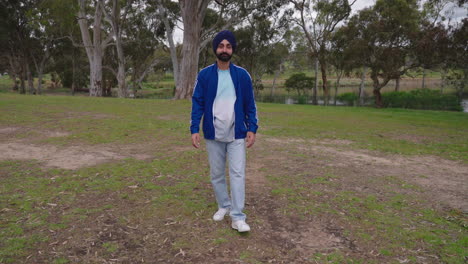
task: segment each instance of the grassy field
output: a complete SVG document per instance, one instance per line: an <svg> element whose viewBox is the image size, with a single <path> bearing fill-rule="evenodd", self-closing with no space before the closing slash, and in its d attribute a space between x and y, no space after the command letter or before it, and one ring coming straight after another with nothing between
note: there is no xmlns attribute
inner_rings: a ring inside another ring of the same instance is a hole
<svg viewBox="0 0 468 264"><path fill-rule="evenodd" d="M248 153L246 212L253 231L242 235L231 229L229 221L215 222L210 218L216 209L208 174L207 155L203 147L198 151L189 145L190 101L74 97L68 96L35 96L0 93L0 225L0 263L321 263L466 263L468 242L466 181L468 173L468 115L464 113L386 109L312 106L302 105L258 104L260 127L256 144Z"/></svg>

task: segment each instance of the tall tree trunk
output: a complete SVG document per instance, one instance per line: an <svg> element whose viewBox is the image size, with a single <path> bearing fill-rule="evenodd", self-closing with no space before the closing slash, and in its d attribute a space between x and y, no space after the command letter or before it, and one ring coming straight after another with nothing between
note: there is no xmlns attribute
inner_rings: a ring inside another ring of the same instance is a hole
<svg viewBox="0 0 468 264"><path fill-rule="evenodd" d="M327 67L326 62L325 60L321 60L320 63L321 75L323 84L322 82L322 86L323 94L324 105L327 106L328 106L329 102L329 92L327 80Z"/></svg>
<svg viewBox="0 0 468 264"><path fill-rule="evenodd" d="M102 69L102 55L98 54L93 55L95 59L92 63L91 67L92 69L90 78L91 86L89 90L89 95L95 97L101 97L103 94L103 90Z"/></svg>
<svg viewBox="0 0 468 264"><path fill-rule="evenodd" d="M364 105L364 100L365 84L365 80L367 72L367 66L364 66L362 72L361 76L361 80L359 88L359 105Z"/></svg>
<svg viewBox="0 0 468 264"><path fill-rule="evenodd" d="M273 97L275 89L276 83L276 81L279 76L279 75L282 71L282 67L283 63L281 62L279 66L279 70L278 68L276 72L275 71L274 79L272 84L271 93L270 91L270 96Z"/></svg>
<svg viewBox="0 0 468 264"><path fill-rule="evenodd" d="M74 95L75 95L76 85L76 63L75 52L73 48L72 51L72 77L71 94Z"/></svg>
<svg viewBox="0 0 468 264"><path fill-rule="evenodd" d="M129 6L125 6L123 14L121 14L121 8L117 0L112 0L112 8L110 13L106 12L105 5L105 0L100 0L101 6L106 19L111 25L112 31L113 38L114 37L117 54L118 69L117 70L116 77L118 84L118 97L123 98L128 97L129 93L128 88L126 84L126 64L122 41L122 28L123 26L121 21L125 21L127 12ZM131 3L128 1L127 5Z"/></svg>
<svg viewBox="0 0 468 264"><path fill-rule="evenodd" d="M118 57L118 69L117 73L118 91L118 97L123 98L129 97L128 96L128 91L125 78L126 77L125 64L125 59L121 42L116 40L117 51Z"/></svg>
<svg viewBox="0 0 468 264"><path fill-rule="evenodd" d="M201 0L197 1L189 0L180 0L179 2L181 9L184 27L184 35L182 54L183 57L181 65L179 82L176 88L174 99L188 99L192 94L193 88L198 70L198 66L200 42L201 27L206 11L208 4L211 0Z"/></svg>
<svg viewBox="0 0 468 264"><path fill-rule="evenodd" d="M153 59L153 60L149 65L140 75L141 76L135 76L136 80L135 81L136 84L134 85L136 86L135 89L140 88L141 86L142 81L143 81L147 74L149 74L157 64L161 62L161 60L159 59Z"/></svg>
<svg viewBox="0 0 468 264"><path fill-rule="evenodd" d="M25 66L23 63L21 66L20 75L19 73L20 81L20 91L19 89L20 94L25 94L26 92L25 86L26 74Z"/></svg>
<svg viewBox="0 0 468 264"><path fill-rule="evenodd" d="M400 77L397 77L395 80L395 91L399 91L400 89Z"/></svg>
<svg viewBox="0 0 468 264"><path fill-rule="evenodd" d="M378 109L379 108L383 107L383 103L381 94L380 90L387 85L391 78L385 77L381 83L380 82L378 76L379 75L375 72L373 70L371 74L371 78L373 81L373 92L375 99L375 105Z"/></svg>
<svg viewBox="0 0 468 264"><path fill-rule="evenodd" d="M380 91L380 89L379 89L374 86L373 92L375 99L375 104L377 108L381 108L383 106L382 97Z"/></svg>
<svg viewBox="0 0 468 264"><path fill-rule="evenodd" d="M173 30L170 25L170 23L168 17L166 8L162 5L161 1L158 1L158 7L160 11L161 18L163 21L166 31L167 40L168 40L171 59L173 70L174 81L175 87L178 87L179 79L180 68L179 65L179 61L177 57L177 51L176 46L174 42L173 35Z"/></svg>
<svg viewBox="0 0 468 264"><path fill-rule="evenodd" d="M34 65L35 65L38 76L38 81L37 92L38 94L42 94L42 85L43 73L45 66L50 54L48 48L46 48L43 56L39 64L37 64L37 60L33 57Z"/></svg>
<svg viewBox="0 0 468 264"><path fill-rule="evenodd" d="M42 94L42 87L43 75L42 71L38 73L38 81L37 92L39 95Z"/></svg>
<svg viewBox="0 0 468 264"><path fill-rule="evenodd" d="M26 63L27 80L28 82L28 90L29 94L36 94L36 92L34 86L34 82L32 73L30 68L29 63Z"/></svg>
<svg viewBox="0 0 468 264"><path fill-rule="evenodd" d="M18 67L16 67L17 64L15 59L14 61L12 56L8 56L10 67L9 75L10 77L13 81L13 85L12 89L13 91L17 91L19 89L17 80L18 74Z"/></svg>
<svg viewBox="0 0 468 264"><path fill-rule="evenodd" d="M90 36L88 24L86 19L86 15L85 8L86 10L85 0L78 0L79 3L78 20L83 43L84 44L90 67L90 79L89 96L102 96L102 62L103 54L107 45L111 38L107 38L104 42L101 38L101 26L103 14L102 8L100 2L96 2L95 9L95 13L93 18L94 22L92 27L93 33L93 41Z"/></svg>
<svg viewBox="0 0 468 264"><path fill-rule="evenodd" d="M422 89L425 89L425 84L426 74L426 70L427 69L423 68L423 72L422 85Z"/></svg>
<svg viewBox="0 0 468 264"><path fill-rule="evenodd" d="M317 56L315 59L315 83L313 89L312 104L314 105L318 105L317 97L318 83L318 78L319 62Z"/></svg>

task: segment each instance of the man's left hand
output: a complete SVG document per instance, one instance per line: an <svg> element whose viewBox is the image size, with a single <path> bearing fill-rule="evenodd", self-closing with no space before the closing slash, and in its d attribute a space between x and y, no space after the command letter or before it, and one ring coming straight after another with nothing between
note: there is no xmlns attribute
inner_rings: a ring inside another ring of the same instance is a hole
<svg viewBox="0 0 468 264"><path fill-rule="evenodd" d="M247 139L246 137L247 144L247 148L249 148L254 145L255 141L256 134L252 132L248 131L250 132L247 132Z"/></svg>

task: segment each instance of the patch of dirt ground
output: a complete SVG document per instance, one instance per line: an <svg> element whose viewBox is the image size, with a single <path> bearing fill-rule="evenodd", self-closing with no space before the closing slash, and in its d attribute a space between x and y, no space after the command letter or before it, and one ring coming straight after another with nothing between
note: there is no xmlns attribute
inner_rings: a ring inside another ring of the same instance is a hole
<svg viewBox="0 0 468 264"><path fill-rule="evenodd" d="M248 150L246 207L253 232L231 243L228 232L226 236L227 242L208 248L204 247L205 241L197 241L206 235L229 228L229 220L214 224L210 218L213 212L200 212L201 220L195 224L178 219L127 220L150 209L149 198L138 203L121 199L122 193L88 195L79 198L79 204L90 205L104 202L115 205L111 209L94 213L93 217L75 222L72 228L53 233L53 239L46 247L53 253L60 252L75 262L126 263L144 262L155 263L248 263L249 255L242 256L239 248L257 254L254 259L266 263L311 263L310 258L315 252L326 253L338 249L350 255L375 257L372 252L366 252L347 236L344 228L332 218L316 214L306 218L285 214L281 211L284 205L271 194L269 175L274 170L279 174L305 174L322 175L331 170L342 176L340 180L343 188L373 193L376 187L370 183L373 177L393 176L422 187L424 197L435 206L445 206L468 212L467 186L468 166L459 162L428 156L403 156L386 154L364 150L352 150L345 148L353 142L344 140L329 140L325 141L275 138L259 134L254 148ZM0 160L36 159L48 167L57 167L71 170L129 157L140 159L149 159L153 157L150 150L157 143L148 143L143 146L96 146L82 145L63 147L47 144L38 144L18 139L14 141L0 141ZM119 249L116 253L96 252L97 245L101 246L106 243L117 245ZM196 244L197 252L193 252L179 245L182 237ZM16 132L18 128L0 128L0 135L5 136ZM187 147L176 146L170 151L181 152L192 150L187 139ZM66 136L69 134L59 131L43 131L43 135ZM37 253L31 259L40 263L48 258ZM51 215L60 215L59 205ZM233 261L234 254L242 261ZM207 200L215 201L212 194ZM296 161L295 154L300 155ZM137 188L130 191L138 192Z"/></svg>
<svg viewBox="0 0 468 264"><path fill-rule="evenodd" d="M0 160L36 160L42 163L46 167L54 167L66 169L78 169L84 167L88 167L107 162L129 158L133 158L143 160L152 157L137 146L126 147L124 146L90 145L81 144L72 146L60 146L49 144L39 144L27 139L17 139L11 140L15 132L28 130L24 128L14 127L5 127L0 129L0 136L9 140L0 140ZM39 135L35 140L54 137L62 137L69 136L70 133L61 131L39 130L35 129L34 132Z"/></svg>
<svg viewBox="0 0 468 264"><path fill-rule="evenodd" d="M352 171L352 167L360 170L364 168L368 175L395 176L411 183L417 184L423 187L429 198L435 202L440 203L468 214L468 165L461 162L449 160L433 156L406 156L387 154L365 150L350 150L342 148L344 144L336 143L329 140L322 142L318 142L314 140L307 140L297 139L295 140L264 137L263 140L281 146L297 150L304 154L320 157L324 166L330 166Z"/></svg>

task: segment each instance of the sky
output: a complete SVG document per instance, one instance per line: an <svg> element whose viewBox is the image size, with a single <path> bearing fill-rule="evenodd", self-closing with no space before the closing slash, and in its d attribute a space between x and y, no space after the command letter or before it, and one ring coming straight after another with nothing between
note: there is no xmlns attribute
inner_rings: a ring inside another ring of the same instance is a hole
<svg viewBox="0 0 468 264"><path fill-rule="evenodd" d="M451 4L447 4L442 12L443 13L447 12L451 12L451 14L447 14L448 17L452 19L453 22L458 22L462 20L464 18L468 17L468 4L465 4L465 8L461 8L456 6L456 4L450 3ZM360 10L364 8L369 7L375 4L375 0L357 0L355 4L353 5L352 9L352 14L353 14ZM421 0L422 4L428 1L429 0Z"/></svg>
<svg viewBox="0 0 468 264"><path fill-rule="evenodd" d="M372 6L375 2L375 0L357 0L353 6L352 7L352 14L353 14L359 10L364 9L364 8Z"/></svg>

